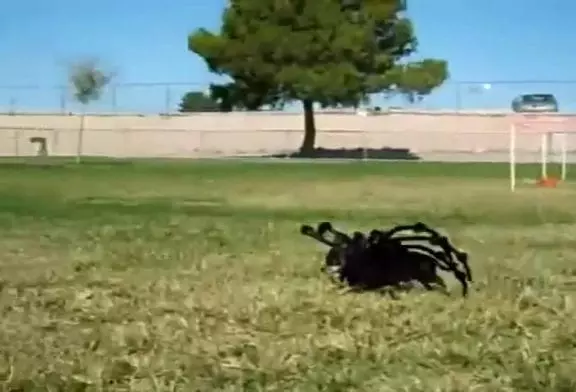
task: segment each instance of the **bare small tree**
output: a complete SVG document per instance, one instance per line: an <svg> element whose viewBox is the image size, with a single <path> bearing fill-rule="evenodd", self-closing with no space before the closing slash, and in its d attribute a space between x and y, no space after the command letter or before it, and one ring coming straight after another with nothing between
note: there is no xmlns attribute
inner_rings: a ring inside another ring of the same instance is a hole
<svg viewBox="0 0 576 392"><path fill-rule="evenodd" d="M74 62L70 67L68 76L70 85L73 90L73 95L76 101L82 105L82 112L80 118L80 125L77 143L76 160L77 164L81 162L85 124L86 107L89 103L99 100L105 88L112 80L113 74L102 70L97 60L91 59Z"/></svg>

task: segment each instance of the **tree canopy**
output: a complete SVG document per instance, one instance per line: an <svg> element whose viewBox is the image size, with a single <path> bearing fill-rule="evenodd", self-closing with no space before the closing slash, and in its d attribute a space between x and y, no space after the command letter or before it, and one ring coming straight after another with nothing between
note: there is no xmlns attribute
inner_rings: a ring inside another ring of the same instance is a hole
<svg viewBox="0 0 576 392"><path fill-rule="evenodd" d="M219 102L222 111L242 110L253 111L261 110L263 106L279 107L281 103L278 97L274 93L275 89L264 82L254 81L249 85L239 80L228 83L220 84L212 84L210 87L210 96L215 100Z"/></svg>
<svg viewBox="0 0 576 392"><path fill-rule="evenodd" d="M220 111L220 104L202 91L191 91L184 94L181 100L179 107L179 111L183 113L190 112L211 112Z"/></svg>
<svg viewBox="0 0 576 392"><path fill-rule="evenodd" d="M273 96L269 96L267 93L261 94L257 88L249 89L235 82L219 84L211 84L208 93L200 91L190 91L184 94L181 100L179 107L179 112L229 112L235 110L239 110L254 111L261 110L263 106L271 106L277 108L281 107L281 101Z"/></svg>
<svg viewBox="0 0 576 392"><path fill-rule="evenodd" d="M113 74L104 71L99 65L97 60L93 59L86 59L73 63L70 67L68 76L70 84L73 90L74 98L83 105L86 105L92 101L98 100L101 96L104 89L112 80Z"/></svg>
<svg viewBox="0 0 576 392"><path fill-rule="evenodd" d="M315 144L314 102L324 106L357 105L371 94L382 92L404 94L412 100L420 99L442 84L448 77L447 63L443 60L431 59L409 62L405 60L417 50L417 41L411 21L404 15L405 0L230 0L222 15L222 27L217 33L201 28L188 36L188 49L203 58L212 73L229 76L235 89L252 94L258 104L281 103L297 100L302 102L304 111L304 136L300 152L312 152Z"/></svg>

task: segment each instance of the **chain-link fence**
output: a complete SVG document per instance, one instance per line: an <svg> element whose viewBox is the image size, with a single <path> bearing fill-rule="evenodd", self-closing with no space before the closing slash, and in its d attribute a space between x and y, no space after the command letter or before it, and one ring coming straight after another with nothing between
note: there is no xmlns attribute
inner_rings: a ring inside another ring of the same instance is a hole
<svg viewBox="0 0 576 392"><path fill-rule="evenodd" d="M506 110L510 108L511 102L517 95L529 93L553 93L559 102L561 111L576 112L576 81L501 81L467 82L450 81L420 102L408 103L400 97L387 97L375 96L371 105L386 107L401 107L415 109L447 109L456 110L473 109ZM175 113L183 95L190 91L206 91L209 85L205 83L128 83L111 85L107 88L99 101L89 104L88 111L94 113L142 113L146 114ZM55 86L0 86L0 112L9 113L41 112L76 113L81 111L81 107L74 101L68 88Z"/></svg>
<svg viewBox="0 0 576 392"><path fill-rule="evenodd" d="M128 83L108 86L104 91L100 99L89 104L85 109L92 113L142 113L146 114L163 113L177 113L182 96L189 91L205 91L208 86L204 84L190 83ZM7 113L79 113L83 108L74 100L70 88L59 86L0 86L0 112Z"/></svg>

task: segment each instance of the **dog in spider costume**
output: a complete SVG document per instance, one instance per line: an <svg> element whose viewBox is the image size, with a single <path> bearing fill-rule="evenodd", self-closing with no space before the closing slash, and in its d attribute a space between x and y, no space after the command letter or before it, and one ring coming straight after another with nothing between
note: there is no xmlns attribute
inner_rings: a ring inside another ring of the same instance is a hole
<svg viewBox="0 0 576 392"><path fill-rule="evenodd" d="M316 229L306 224L301 227L301 234L312 238L328 246L329 250L326 255L323 270L337 277L340 281L357 290L375 290L388 287L399 287L405 283L418 282L428 290L432 290L436 287L447 293L446 284L438 272L440 270L452 273L462 286L462 295L467 296L472 276L467 253L456 249L447 238L425 224L420 222L413 225L401 225L386 231L374 230L367 234L356 231L350 235L335 229L330 222L321 222ZM399 235L410 231L411 235Z"/></svg>

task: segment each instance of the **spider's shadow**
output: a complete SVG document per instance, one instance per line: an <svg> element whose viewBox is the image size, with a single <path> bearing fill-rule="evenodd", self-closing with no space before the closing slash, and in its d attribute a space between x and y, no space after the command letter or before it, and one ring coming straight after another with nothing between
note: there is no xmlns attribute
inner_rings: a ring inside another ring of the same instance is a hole
<svg viewBox="0 0 576 392"><path fill-rule="evenodd" d="M399 282L387 284L377 288L351 287L341 284L341 293L345 295L351 294L372 293L378 294L384 297L388 297L394 300L402 299L400 298L399 293L405 294L417 292L418 293L423 293L432 291L447 297L452 295L445 285L434 285L426 286L418 282L409 282L399 281Z"/></svg>

